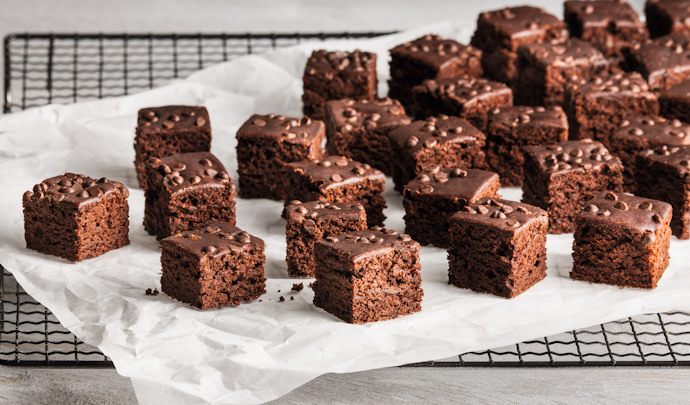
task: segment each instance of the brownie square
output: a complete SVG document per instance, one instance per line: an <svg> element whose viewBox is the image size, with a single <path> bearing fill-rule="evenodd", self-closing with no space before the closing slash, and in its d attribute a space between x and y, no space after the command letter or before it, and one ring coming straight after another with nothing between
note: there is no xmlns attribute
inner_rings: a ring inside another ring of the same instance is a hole
<svg viewBox="0 0 690 405"><path fill-rule="evenodd" d="M635 162L635 155L648 149L668 145L690 145L690 125L683 123L676 119L668 120L659 116L629 116L621 122L620 127L611 135L611 152L622 160L624 167L623 175L624 183L624 189L631 192L635 192L634 182Z"/></svg>
<svg viewBox="0 0 690 405"><path fill-rule="evenodd" d="M664 117L687 121L690 116L690 80L685 80L663 92L659 97L660 113Z"/></svg>
<svg viewBox="0 0 690 405"><path fill-rule="evenodd" d="M500 198L498 192L501 186L498 174L482 170L464 170L456 167L439 169L423 173L405 186L403 193L403 203L406 213L404 217L405 223L405 232L422 245L431 245L442 248L450 248L450 234L449 229L451 216L469 204L472 204L482 197Z"/></svg>
<svg viewBox="0 0 690 405"><path fill-rule="evenodd" d="M483 74L481 63L481 51L471 46L467 46L453 40L443 38L437 35L430 34L410 42L399 45L390 50L391 59L390 64L389 96L399 100L404 106L409 106L412 101L412 88L427 79L438 79L465 75L479 77Z"/></svg>
<svg viewBox="0 0 690 405"><path fill-rule="evenodd" d="M420 311L423 292L421 285L421 266L419 257L420 245L405 234L398 235L395 231L375 227L374 229L354 232L329 237L315 244L316 280L313 287L314 293L314 305L321 308L348 323L359 324L390 319Z"/></svg>
<svg viewBox="0 0 690 405"><path fill-rule="evenodd" d="M314 277L315 272L314 251L314 243L330 236L335 236L339 234L367 229L366 213L363 206L359 203L335 203L316 201L304 202L292 201L287 208L286 236L287 246L286 260L288 265L287 270L290 277Z"/></svg>
<svg viewBox="0 0 690 405"><path fill-rule="evenodd" d="M553 106L554 105L563 106L563 97L566 81L581 78L589 78L599 74L608 69L608 61L600 51L588 44L578 39L571 39L562 44L539 43L523 45L518 50L518 60L517 65L519 81L514 84L516 104Z"/></svg>
<svg viewBox="0 0 690 405"><path fill-rule="evenodd" d="M669 225L672 213L672 207L665 202L608 191L601 193L587 202L583 210L577 217L573 248L573 267L570 275L572 279L620 286L651 289L656 287L658 282L669 263L669 248L671 232Z"/></svg>
<svg viewBox="0 0 690 405"><path fill-rule="evenodd" d="M188 106L175 105L168 106L139 109L134 146L135 152L135 166L137 174L138 183L141 188L146 188L145 171L145 163L149 158L156 157L160 158L176 154L192 152L206 152L210 150L212 136L209 116L205 107L199 106Z"/></svg>
<svg viewBox="0 0 690 405"><path fill-rule="evenodd" d="M235 305L253 300L265 293L265 285L264 266L266 259L264 251L264 241L255 237L227 222L214 222L199 230L183 231L160 241L162 271L161 282L162 291L173 298L201 309L207 309Z"/></svg>
<svg viewBox="0 0 690 405"><path fill-rule="evenodd" d="M401 127L390 133L394 154L392 169L395 189L401 191L406 184L420 174L436 167L442 167L451 168L458 167L463 169L472 168L484 169L486 167L484 150L485 142L485 135L463 118L441 115L437 117L430 117Z"/></svg>
<svg viewBox="0 0 690 405"><path fill-rule="evenodd" d="M311 55L307 62L304 72L303 81L304 90L302 98L304 115L315 119L322 120L326 118L325 107L326 101L331 100L347 98L362 100L374 100L377 96L377 87L378 83L376 67L376 54L359 50L351 52L316 50Z"/></svg>
<svg viewBox="0 0 690 405"><path fill-rule="evenodd" d="M636 159L635 182L637 192L640 196L663 201L670 203L673 209L673 216L670 224L673 234L682 239L690 239L690 146L671 147L665 146L637 154Z"/></svg>
<svg viewBox="0 0 690 405"><path fill-rule="evenodd" d="M487 132L487 161L492 170L499 174L503 186L521 186L523 182L523 148L532 145L554 144L568 139L568 125L567 116L560 107L541 107L515 106L496 109L490 114Z"/></svg>
<svg viewBox="0 0 690 405"><path fill-rule="evenodd" d="M646 41L649 36L644 23L640 21L638 14L628 3L623 0L593 1L571 0L564 3L564 19L569 27L571 37L579 38L600 50L606 57L618 61L622 59L622 50L631 48Z"/></svg>
<svg viewBox="0 0 690 405"><path fill-rule="evenodd" d="M303 201L319 201L349 203L359 202L364 206L367 216L367 222L369 226L382 225L385 219L383 211L386 206L386 201L382 194L385 189L385 177L383 173L367 164L357 162L343 156L327 156L320 160L296 162L287 164L286 191L286 201L298 200Z"/></svg>
<svg viewBox="0 0 690 405"><path fill-rule="evenodd" d="M24 192L23 199L24 224L26 247L39 252L56 256L75 262L98 256L129 244L129 209L127 199L129 191L123 184L103 178L97 180L80 174L66 173L45 180L33 187L33 191Z"/></svg>
<svg viewBox="0 0 690 405"><path fill-rule="evenodd" d="M516 70L517 50L520 45L531 43L559 43L565 41L569 36L566 24L556 17L548 13L544 9L530 6L518 6L483 12L478 16L476 29L472 38L471 44L482 50L482 66L486 76L494 80L512 84L516 77Z"/></svg>
<svg viewBox="0 0 690 405"><path fill-rule="evenodd" d="M619 159L611 155L601 143L588 139L580 141L569 141L547 146L533 146L525 148L525 154L523 195L522 201L543 208L549 213L549 233L557 234L574 232L575 227L574 221L588 198L603 190L622 191L623 178L622 174L623 168Z"/></svg>
<svg viewBox="0 0 690 405"><path fill-rule="evenodd" d="M301 119L286 117L280 115L271 114L267 115L252 115L240 128L237 133L237 152L239 183L239 195L243 198L267 198L282 201L284 193L283 187L286 163L304 160L317 159L324 156L323 143L325 136L325 126L323 122L306 118Z"/></svg>
<svg viewBox="0 0 690 405"><path fill-rule="evenodd" d="M512 298L527 290L546 276L546 238L548 223L547 213L539 208L521 203L484 197L451 216L451 245L448 251L449 267L449 284L479 292L488 293L507 298Z"/></svg>
<svg viewBox="0 0 690 405"><path fill-rule="evenodd" d="M681 33L690 34L690 5L687 0L648 0L645 4L644 10L646 17L646 23L650 36L653 38L666 35L673 33Z"/></svg>
<svg viewBox="0 0 690 405"><path fill-rule="evenodd" d="M414 101L407 111L419 119L441 114L463 117L482 131L486 130L487 118L490 111L498 107L512 106L513 97L512 90L505 84L484 79L465 76L458 77L424 81L423 84L413 87L413 94Z"/></svg>
<svg viewBox="0 0 690 405"><path fill-rule="evenodd" d="M161 159L151 158L147 163L147 182L144 221L144 227L149 234L154 235L159 239L187 230L199 229L213 222L220 221L235 225L235 186L222 163L211 152L197 152L170 156Z"/></svg>
<svg viewBox="0 0 690 405"><path fill-rule="evenodd" d="M626 56L627 69L640 72L646 79L652 91L661 91L666 90L683 81L690 78L690 38L685 34L677 33L657 38L644 44L633 50Z"/></svg>
<svg viewBox="0 0 690 405"><path fill-rule="evenodd" d="M405 111L399 101L389 98L385 99L356 101L352 99L334 100L327 102L326 110L327 138L327 150L329 154L345 156L377 168L387 174L391 174L391 159L392 147L388 134L400 126L410 123L410 119L405 115Z"/></svg>
<svg viewBox="0 0 690 405"><path fill-rule="evenodd" d="M658 114L659 108L659 103L656 95L650 91L647 82L637 73L619 73L586 79L581 79L570 83L566 86L565 99L565 106L570 122L570 139L594 139L600 141L609 148L609 138L611 134L620 124L625 116L637 114L645 115Z"/></svg>

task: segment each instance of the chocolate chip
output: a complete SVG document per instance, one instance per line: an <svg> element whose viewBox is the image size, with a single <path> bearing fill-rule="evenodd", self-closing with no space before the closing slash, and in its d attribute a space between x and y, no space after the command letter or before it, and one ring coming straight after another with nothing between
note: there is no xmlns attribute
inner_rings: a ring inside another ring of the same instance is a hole
<svg viewBox="0 0 690 405"><path fill-rule="evenodd" d="M172 114L170 117L170 121L171 120L174 122L179 122L181 118L180 116L176 114Z"/></svg>
<svg viewBox="0 0 690 405"><path fill-rule="evenodd" d="M468 174L468 172L459 168L453 168L455 169L451 170L450 175L452 177L459 178L463 178L467 176Z"/></svg>
<svg viewBox="0 0 690 405"><path fill-rule="evenodd" d="M599 211L599 207L593 204L589 204L585 209L586 213L587 212L597 213Z"/></svg>
<svg viewBox="0 0 690 405"><path fill-rule="evenodd" d="M204 166L209 166L209 167L213 165L212 161L210 159L206 158L201 160L200 159L199 163Z"/></svg>
<svg viewBox="0 0 690 405"><path fill-rule="evenodd" d="M330 176L330 179L335 182L339 182L343 180L343 178L340 174L336 173Z"/></svg>
<svg viewBox="0 0 690 405"><path fill-rule="evenodd" d="M516 228L520 226L520 223L517 221L513 219L507 219L506 223L510 226Z"/></svg>
<svg viewBox="0 0 690 405"><path fill-rule="evenodd" d="M598 215L601 216L607 217L611 215L611 212L608 210L598 211Z"/></svg>
<svg viewBox="0 0 690 405"><path fill-rule="evenodd" d="M251 240L249 234L243 231L243 232L238 233L235 237L235 240L240 243L243 244L248 244Z"/></svg>
<svg viewBox="0 0 690 405"><path fill-rule="evenodd" d="M207 253L213 254L214 253L218 250L217 249L215 246L209 245L211 246L206 246L202 248L202 252Z"/></svg>
<svg viewBox="0 0 690 405"><path fill-rule="evenodd" d="M196 184L200 183L201 179L199 176L194 176L190 178L190 183L192 184Z"/></svg>
<svg viewBox="0 0 690 405"><path fill-rule="evenodd" d="M333 236L329 236L325 238L328 242L337 243L339 242L339 239L337 237Z"/></svg>
<svg viewBox="0 0 690 405"><path fill-rule="evenodd" d="M198 117L195 122L197 126L199 126L200 127L205 125L207 121L206 120L206 119L202 117Z"/></svg>
<svg viewBox="0 0 690 405"><path fill-rule="evenodd" d="M163 122L162 125L165 129L171 129L175 126L174 122L166 120L166 121Z"/></svg>
<svg viewBox="0 0 690 405"><path fill-rule="evenodd" d="M472 214L476 214L477 212L476 210L469 206L465 206L461 209L465 212Z"/></svg>
<svg viewBox="0 0 690 405"><path fill-rule="evenodd" d="M342 113L346 117L353 117L357 115L357 111L355 109L351 108L345 108Z"/></svg>
<svg viewBox="0 0 690 405"><path fill-rule="evenodd" d="M656 223L661 223L663 221L660 215L656 213L652 216L652 220Z"/></svg>
<svg viewBox="0 0 690 405"><path fill-rule="evenodd" d="M628 204L622 201L619 201L614 204L614 208L615 208L626 211L629 209Z"/></svg>
<svg viewBox="0 0 690 405"><path fill-rule="evenodd" d="M422 193L426 193L425 194L433 192L434 190L433 186L432 186L428 184L423 184L419 187L419 191Z"/></svg>
<svg viewBox="0 0 690 405"><path fill-rule="evenodd" d="M502 212L498 210L495 211L490 214L491 219L492 218L497 218L504 219L508 217Z"/></svg>
<svg viewBox="0 0 690 405"><path fill-rule="evenodd" d="M318 162L318 165L324 167L329 167L333 164L331 163L333 162L326 160Z"/></svg>
<svg viewBox="0 0 690 405"><path fill-rule="evenodd" d="M522 206L518 206L517 209L517 211L527 214L531 214L531 213L526 207Z"/></svg>
<svg viewBox="0 0 690 405"><path fill-rule="evenodd" d="M424 141L424 147L427 148L432 148L437 145L437 140L433 138L429 138Z"/></svg>
<svg viewBox="0 0 690 405"><path fill-rule="evenodd" d="M220 227L213 225L211 226L207 226L204 230L208 233L214 234L220 232Z"/></svg>
<svg viewBox="0 0 690 405"><path fill-rule="evenodd" d="M184 182L184 178L180 176L173 176L172 179L171 179L174 184L180 185Z"/></svg>
<svg viewBox="0 0 690 405"><path fill-rule="evenodd" d="M618 195L612 192L607 192L604 198L608 200L614 201L618 201Z"/></svg>
<svg viewBox="0 0 690 405"><path fill-rule="evenodd" d="M653 209L653 204L649 202L645 201L646 202L643 202L638 205L638 209L640 209L646 211L651 211L652 207Z"/></svg>
<svg viewBox="0 0 690 405"><path fill-rule="evenodd" d="M402 241L407 242L412 240L412 237L410 235L406 234L400 234L398 237L398 239Z"/></svg>
<svg viewBox="0 0 690 405"><path fill-rule="evenodd" d="M357 166L352 169L352 173L353 173L360 176L365 174L365 170L361 166Z"/></svg>
<svg viewBox="0 0 690 405"><path fill-rule="evenodd" d="M186 169L186 167L185 163L181 162L175 162L171 167L172 170L175 171L182 171Z"/></svg>
<svg viewBox="0 0 690 405"><path fill-rule="evenodd" d="M642 242L647 245L654 243L655 239L656 239L654 233L653 233L649 231L646 231L642 238Z"/></svg>
<svg viewBox="0 0 690 405"><path fill-rule="evenodd" d="M347 159L343 158L342 159L336 160L335 163L336 166L347 166L349 163Z"/></svg>
<svg viewBox="0 0 690 405"><path fill-rule="evenodd" d="M209 176L212 177L214 177L218 172L217 170L210 168L208 169L206 169L204 173Z"/></svg>
<svg viewBox="0 0 690 405"><path fill-rule="evenodd" d="M311 235L314 235L317 231L317 226L314 220L310 219L306 219L302 224L304 231Z"/></svg>
<svg viewBox="0 0 690 405"><path fill-rule="evenodd" d="M82 198L88 198L89 196L88 192L84 191L82 191L76 195L79 197Z"/></svg>
<svg viewBox="0 0 690 405"><path fill-rule="evenodd" d="M513 207L512 207L509 205L504 205L501 207L501 211L507 214L513 212Z"/></svg>
<svg viewBox="0 0 690 405"><path fill-rule="evenodd" d="M419 139L415 136L411 136L413 137L408 138L406 143L408 147L412 147L416 146L419 142Z"/></svg>
<svg viewBox="0 0 690 405"><path fill-rule="evenodd" d="M486 215L489 211L488 207L487 207L483 205L480 205L476 207L477 211L481 214Z"/></svg>
<svg viewBox="0 0 690 405"><path fill-rule="evenodd" d="M252 124L259 127L263 127L267 125L267 123L265 120L257 118L258 119L253 120Z"/></svg>

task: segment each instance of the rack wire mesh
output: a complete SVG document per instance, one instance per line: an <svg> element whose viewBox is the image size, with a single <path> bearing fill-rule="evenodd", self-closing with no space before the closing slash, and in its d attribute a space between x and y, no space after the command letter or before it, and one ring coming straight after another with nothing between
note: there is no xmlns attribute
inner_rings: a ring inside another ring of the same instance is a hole
<svg viewBox="0 0 690 405"><path fill-rule="evenodd" d="M307 40L322 40L338 38L367 38L389 33L384 32L337 33L241 34L11 34L4 39L4 112L9 113L51 103L68 103L131 94L163 85L212 64L229 60L235 57L291 45ZM690 313L673 312L637 316L486 351L467 353L438 361L412 364L407 367L517 366L690 366ZM113 363L96 348L79 341L73 334L63 327L51 312L23 291L10 272L0 265L0 364L19 365L109 367Z"/></svg>

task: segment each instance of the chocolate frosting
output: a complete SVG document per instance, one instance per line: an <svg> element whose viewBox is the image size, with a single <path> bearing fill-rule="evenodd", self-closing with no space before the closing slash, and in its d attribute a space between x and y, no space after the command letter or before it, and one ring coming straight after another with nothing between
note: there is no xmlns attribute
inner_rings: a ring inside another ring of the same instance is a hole
<svg viewBox="0 0 690 405"><path fill-rule="evenodd" d="M146 162L147 166L159 172L163 177L163 183L162 187L168 191L171 195L201 188L212 187L231 187L233 196L235 193L235 186L223 164L210 152L195 152L169 156L162 158L151 158Z"/></svg>
<svg viewBox="0 0 690 405"><path fill-rule="evenodd" d="M325 126L323 122L318 120L313 120L307 117L301 119L293 118L274 114L262 115L254 114L240 128L237 133L237 139L250 139L262 137L270 138L279 142L287 142L297 144L309 145L316 141L319 137L323 138L325 135Z"/></svg>
<svg viewBox="0 0 690 405"><path fill-rule="evenodd" d="M229 253L246 251L252 249L259 249L263 251L264 247L264 240L255 237L235 226L225 222L216 222L207 226L200 230L186 231L173 235L163 239L159 242L160 247L179 248L200 258L206 256L216 258Z"/></svg>
<svg viewBox="0 0 690 405"><path fill-rule="evenodd" d="M350 217L359 217L366 221L366 215L365 210L362 204L358 203L329 202L315 201L303 202L295 200L290 202L286 209L288 214L289 222L296 223L305 223L305 221L312 221L306 225L316 224L315 220L322 219L330 219Z"/></svg>
<svg viewBox="0 0 690 405"><path fill-rule="evenodd" d="M390 139L400 148L415 153L424 149L431 149L449 143L477 142L478 141L485 142L486 136L480 131L466 120L462 118L452 116L440 115L435 117L429 117L424 120L415 121L408 125L402 126L389 134Z"/></svg>
<svg viewBox="0 0 690 405"><path fill-rule="evenodd" d="M376 67L376 54L359 50L351 52L337 51L315 50L312 54L307 63L304 71L305 76L313 76L328 81L332 80L335 74L341 77L346 81L352 80L352 77L359 76L367 77L370 71L374 71Z"/></svg>
<svg viewBox="0 0 690 405"><path fill-rule="evenodd" d="M656 95L650 91L649 86L644 78L638 72L627 72L625 73L618 73L587 78L579 78L566 84L566 89L576 97L590 95L597 97L613 97L617 98L630 97L639 97L644 96L649 98L656 99Z"/></svg>
<svg viewBox="0 0 690 405"><path fill-rule="evenodd" d="M438 168L421 174L405 186L404 191L405 196L411 196L415 194L429 195L457 200L462 199L467 203L471 204L478 200L491 185L499 182L499 177L496 173L488 171L480 170L456 168Z"/></svg>
<svg viewBox="0 0 690 405"><path fill-rule="evenodd" d="M533 38L534 43L544 39L544 35L546 30L554 27L561 28L560 37L555 39L558 42L566 40L568 36L567 28L564 22L540 8L531 6L518 6L516 7L506 7L502 9L494 10L480 13L478 19L478 25L482 23L492 26L496 32L508 37L508 41L519 38L523 40L522 43L527 38ZM504 44L506 48L511 49L510 43ZM473 39L473 43L479 40Z"/></svg>
<svg viewBox="0 0 690 405"><path fill-rule="evenodd" d="M410 42L397 46L389 51L393 55L403 56L417 60L437 71L447 66L455 63L460 65L473 64L480 65L481 51L471 46L467 46L450 39L446 39L434 34L429 34Z"/></svg>
<svg viewBox="0 0 690 405"><path fill-rule="evenodd" d="M571 13L577 14L578 18L582 23L584 27L613 27L612 29L619 27L638 27L643 30L645 26L640 20L638 15L632 7L627 2L618 0L606 1L593 1L571 0L564 3L565 14Z"/></svg>
<svg viewBox="0 0 690 405"><path fill-rule="evenodd" d="M636 53L638 59L644 66L647 76L652 76L659 75L668 70L686 70L690 63L690 37L682 33L676 33L658 38L640 46Z"/></svg>
<svg viewBox="0 0 690 405"><path fill-rule="evenodd" d="M664 145L690 145L690 125L683 123L676 119L669 120L659 116L632 115L625 118L620 124L619 128L613 132L611 140L639 139L650 147Z"/></svg>
<svg viewBox="0 0 690 405"><path fill-rule="evenodd" d="M139 110L138 117L138 127L143 128L151 132L165 132L179 130L184 130L188 128L210 128L210 122L208 112L206 108L202 106L194 106L172 105L168 106L146 108Z"/></svg>
<svg viewBox="0 0 690 405"><path fill-rule="evenodd" d="M675 99L679 100L683 100L685 102L690 102L690 80L686 80L673 86L663 93L662 97ZM690 7L690 0L689 2L688 2Z"/></svg>
<svg viewBox="0 0 690 405"><path fill-rule="evenodd" d="M352 263L374 255L384 254L393 251L401 251L405 250L420 251L420 244L412 239L408 234L399 234L393 230L384 229L380 227L373 227L372 229L352 232L329 237L318 242L316 242L345 255Z"/></svg>
<svg viewBox="0 0 690 405"><path fill-rule="evenodd" d="M525 153L530 154L540 165L541 171L549 173L561 173L571 171L586 171L594 169L600 169L603 165L616 170L622 169L622 164L620 160L609 153L609 151L599 142L588 139L577 141L565 141L557 144L544 146L529 146L524 148Z"/></svg>
<svg viewBox="0 0 690 405"><path fill-rule="evenodd" d="M608 66L608 62L604 55L598 50L587 43L577 39L570 39L561 44L539 43L528 44L521 47L520 51L532 56L541 66L578 66L592 68L595 70Z"/></svg>
<svg viewBox="0 0 690 405"><path fill-rule="evenodd" d="M665 145L652 150L650 150L643 152L646 157L652 160L666 164L677 169L681 177L686 184L690 184L690 145L680 146L669 146Z"/></svg>
<svg viewBox="0 0 690 405"><path fill-rule="evenodd" d="M525 228L535 221L542 221L548 224L548 216L547 212L537 207L528 204L512 201L486 197L483 197L473 204L467 206L452 216L451 222L468 222L491 227L504 232L515 233Z"/></svg>
<svg viewBox="0 0 690 405"><path fill-rule="evenodd" d="M598 193L594 198L587 201L579 215L580 219L628 228L641 232L654 232L661 227L668 226L672 215L672 208L670 204L655 200L624 194L607 191Z"/></svg>
<svg viewBox="0 0 690 405"><path fill-rule="evenodd" d="M311 181L317 183L317 185L322 192L332 188L365 180L366 179L385 183L385 175L380 171L371 167L370 165L361 163L342 156L328 156L320 160L308 160L299 162L291 163L287 165L288 170L299 172L311 178Z"/></svg>
<svg viewBox="0 0 690 405"><path fill-rule="evenodd" d="M567 130L568 126L567 116L560 106L556 106L547 108L541 107L517 106L497 108L493 110L489 116L489 126L497 125L507 127L539 127L562 128Z"/></svg>
<svg viewBox="0 0 690 405"><path fill-rule="evenodd" d="M71 173L65 173L64 175L56 176L45 180L33 187L33 191L28 191L24 193L23 198L26 201L30 200L37 201L50 201L51 204L59 204L72 205L79 209L101 200L106 196L112 193L121 193L125 199L129 196L129 190L121 183L103 178L97 180L84 175Z"/></svg>
<svg viewBox="0 0 690 405"><path fill-rule="evenodd" d="M420 85L414 87L414 91L420 93L431 93L441 98L453 100L457 104L469 107L469 106L481 103L483 99L494 97L500 95L510 95L512 98L512 89L505 84L481 78L476 78L469 76L458 76L460 77L437 79L427 79Z"/></svg>
<svg viewBox="0 0 690 405"><path fill-rule="evenodd" d="M365 100L357 101L350 99L333 100L327 102L327 108L331 113L331 117L333 117L336 129L340 132L349 132L356 128L364 127L369 130L374 130L378 128L386 128L410 123L410 119L405 114L404 108L399 101L389 98L374 100Z"/></svg>

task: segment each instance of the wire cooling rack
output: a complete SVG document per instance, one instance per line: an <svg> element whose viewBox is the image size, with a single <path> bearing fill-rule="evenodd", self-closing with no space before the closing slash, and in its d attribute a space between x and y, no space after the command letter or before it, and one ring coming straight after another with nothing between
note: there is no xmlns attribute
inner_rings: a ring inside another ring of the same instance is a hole
<svg viewBox="0 0 690 405"><path fill-rule="evenodd" d="M229 60L235 57L299 43L306 40L323 40L337 38L365 38L388 34L384 32L352 33L232 34L12 34L4 39L4 112L9 113L51 103L67 103L130 94L160 86L212 64ZM412 364L407 367L513 366L690 366L690 313L674 312L643 315L487 351L467 353L439 361ZM97 349L82 342L62 326L51 312L24 292L10 273L0 265L0 364L109 367L113 364Z"/></svg>

